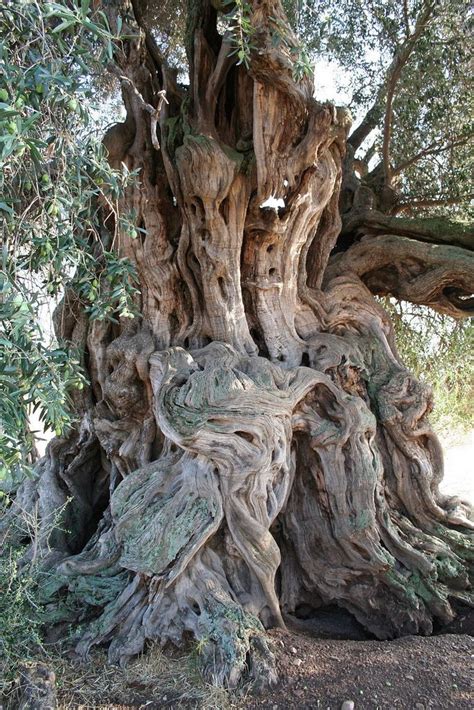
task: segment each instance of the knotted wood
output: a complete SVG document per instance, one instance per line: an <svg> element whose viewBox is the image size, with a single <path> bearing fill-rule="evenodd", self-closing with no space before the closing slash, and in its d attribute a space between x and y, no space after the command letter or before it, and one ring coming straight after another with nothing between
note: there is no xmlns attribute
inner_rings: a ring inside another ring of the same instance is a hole
<svg viewBox="0 0 474 710"><path fill-rule="evenodd" d="M232 686L245 676L262 685L276 681L274 657L265 637L265 628L282 624L300 609L335 603L349 610L378 638L432 631L434 622L448 622L455 614L454 602L472 600L468 577L470 516L467 504L438 492L443 467L440 446L427 421L433 405L430 389L414 379L397 356L392 325L370 291L388 292L460 314L459 298L470 288L468 264L460 246L445 246L449 259L415 236L355 235L349 249L331 258L340 230L339 198L350 119L347 112L315 101L310 78L293 79L295 41L278 0L253 0L254 45L248 69L228 53L233 39L219 32L217 4L204 1L193 4L189 24L190 86L178 86L138 12L130 19L134 40L124 43L120 68L127 111L127 121L106 138L111 159L139 172L139 180L126 194L123 207L134 209L141 232L136 240L117 223L113 248L136 266L140 287L136 305L142 316L113 323L91 322L73 293L62 303L57 332L87 353L90 388L74 395L81 423L69 437L53 440L38 468L38 481L26 483L11 511L38 504L41 515L40 547L51 572L43 591L51 622L67 621L77 627L76 652L85 656L93 645L108 643L110 660L123 662L142 651L148 638L182 646L190 635L197 641L204 671L212 681ZM162 105L158 127L161 150L156 151L156 126L135 96L156 107L165 89L170 103ZM51 539L47 535L48 521L64 505L63 524ZM277 17L286 29L286 42L272 42ZM284 207L272 208L264 203L270 197L282 198ZM111 217L104 206L104 222L110 229Z"/></svg>

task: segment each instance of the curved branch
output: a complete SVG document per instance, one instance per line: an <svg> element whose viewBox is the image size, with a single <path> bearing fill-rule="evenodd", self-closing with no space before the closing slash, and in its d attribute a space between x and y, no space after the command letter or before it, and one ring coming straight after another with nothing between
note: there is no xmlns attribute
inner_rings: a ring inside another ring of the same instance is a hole
<svg viewBox="0 0 474 710"><path fill-rule="evenodd" d="M462 247L469 250L474 250L474 228L472 224L467 225L441 217L417 218L411 218L388 216L374 210L359 213L355 218L347 222L346 231L352 232L356 237L375 236L382 234L389 234L408 237L424 242Z"/></svg>
<svg viewBox="0 0 474 710"><path fill-rule="evenodd" d="M474 315L474 252L457 247L437 244L430 244L394 234L382 234L377 236L367 236L344 252L333 257L326 273L326 282L342 274L352 273L360 277L372 293L379 295L389 295L421 305L426 305L455 318Z"/></svg>
<svg viewBox="0 0 474 710"><path fill-rule="evenodd" d="M139 104L150 116L150 131L152 144L156 151L160 150L160 144L157 135L158 122L163 103L169 103L166 97L166 90L160 90L158 93L159 98L157 107L154 107L145 100L132 81L132 80L125 76L118 74L117 75L120 80L122 85L125 83L129 86Z"/></svg>

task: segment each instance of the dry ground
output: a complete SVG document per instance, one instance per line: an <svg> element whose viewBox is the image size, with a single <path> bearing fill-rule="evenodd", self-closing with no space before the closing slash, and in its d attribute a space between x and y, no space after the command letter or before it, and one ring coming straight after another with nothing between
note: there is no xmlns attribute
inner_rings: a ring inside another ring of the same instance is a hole
<svg viewBox="0 0 474 710"><path fill-rule="evenodd" d="M352 618L332 610L287 631L275 630L270 632L277 659L280 681L278 686L260 696L253 696L247 689L235 695L202 683L197 670L197 656L192 654L185 657L162 652L156 647L123 670L106 666L102 651L97 651L86 666L61 662L56 669L60 707L69 710L140 708L151 710L166 708L194 708L228 710L310 710L339 710L345 702L344 709L353 707L357 710L387 709L420 710L439 709L472 710L474 706L474 618L471 612L461 615L453 630L461 633L437 635L427 638L410 636L393 641L378 641L369 638ZM337 638L344 634L350 638Z"/></svg>
<svg viewBox="0 0 474 710"><path fill-rule="evenodd" d="M462 709L474 708L473 680L474 638L466 635L445 635L428 638L408 637L389 642L369 641L316 640L305 636L278 632L277 638L284 648L278 662L283 679L280 687L263 699L249 702L243 707L250 708L292 709L315 708L323 710L340 708L345 701L353 701L355 709L397 708L422 710L453 708Z"/></svg>
<svg viewBox="0 0 474 710"><path fill-rule="evenodd" d="M119 708L141 708L151 710L166 708L191 708L253 710L259 708L272 710L339 709L345 701L353 701L355 710L384 709L422 710L437 709L473 710L474 706L473 680L474 638L467 635L445 635L428 638L408 637L391 642L326 640L316 640L300 634L279 631L271 633L280 648L277 660L282 681L275 689L257 698L247 693L240 697L202 684L183 660L170 664L161 658L139 662L124 674L113 668L114 677L104 681L103 673L70 668L68 674L77 676L66 681L63 674L60 690L60 707L66 709L90 709L115 710Z"/></svg>

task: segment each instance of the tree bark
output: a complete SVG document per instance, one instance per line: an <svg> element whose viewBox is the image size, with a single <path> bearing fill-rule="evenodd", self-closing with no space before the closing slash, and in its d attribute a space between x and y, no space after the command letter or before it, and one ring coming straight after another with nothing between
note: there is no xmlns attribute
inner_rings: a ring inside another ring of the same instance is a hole
<svg viewBox="0 0 474 710"><path fill-rule="evenodd" d="M52 621L76 625L76 652L85 656L93 645L108 643L110 660L123 662L143 649L147 638L182 645L190 633L198 643L204 671L213 682L235 685L244 676L261 685L276 681L274 658L263 629L284 623L301 608L335 603L349 610L378 638L432 631L434 621L449 622L456 612L452 601L472 601L468 576L470 520L467 503L438 493L443 466L440 446L428 423L432 393L406 370L397 353L391 323L370 292L389 292L459 314L469 279L463 247L445 246L440 258L429 243L387 232L353 240L349 250L331 257L341 229L339 199L349 121L346 111L315 102L310 78L293 79L294 39L278 0L255 0L252 4L253 45L249 70L229 55L230 39L218 33L216 3L193 2L189 25L190 85L180 87L158 52L148 27L137 33L135 22L144 22L136 9L133 41L125 42L119 66L128 119L108 134L106 143L112 163L141 171L121 208L133 208L143 233L133 240L104 208L104 224L115 233L113 248L134 263L139 279L138 318L111 323L89 320L82 304L69 292L56 315L58 334L83 350L91 387L74 395L80 423L72 434L52 441L36 477L21 489L11 514L36 504L42 516L38 544L51 571L43 591ZM157 107L163 89L168 93L158 121L160 151L156 150L155 124L142 102ZM272 42L276 22L286 28L286 42ZM61 528L49 536L50 521L63 508ZM263 205L271 195L284 199L284 207L276 209Z"/></svg>

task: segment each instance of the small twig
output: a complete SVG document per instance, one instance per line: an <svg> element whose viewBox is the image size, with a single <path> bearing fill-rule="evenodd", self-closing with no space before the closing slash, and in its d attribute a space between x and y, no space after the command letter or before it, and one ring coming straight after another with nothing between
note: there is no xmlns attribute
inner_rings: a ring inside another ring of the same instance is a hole
<svg viewBox="0 0 474 710"><path fill-rule="evenodd" d="M166 90L160 90L158 93L159 99L157 108L146 102L131 80L124 76L120 76L121 81L127 82L131 88L143 109L149 113L151 118L151 122L150 126L151 130L151 138L153 146L156 150L160 150L160 144L157 135L157 127L159 116L163 103L169 104L166 98Z"/></svg>
<svg viewBox="0 0 474 710"><path fill-rule="evenodd" d="M130 87L142 108L150 114L151 120L150 128L151 130L151 138L153 146L156 150L160 150L160 144L157 135L157 127L160 113L163 103L170 104L166 98L166 90L162 90L158 91L159 100L156 108L144 100L144 98L135 86L131 79L123 75L117 73L114 67L110 67L111 71L117 76L122 83L125 82Z"/></svg>

